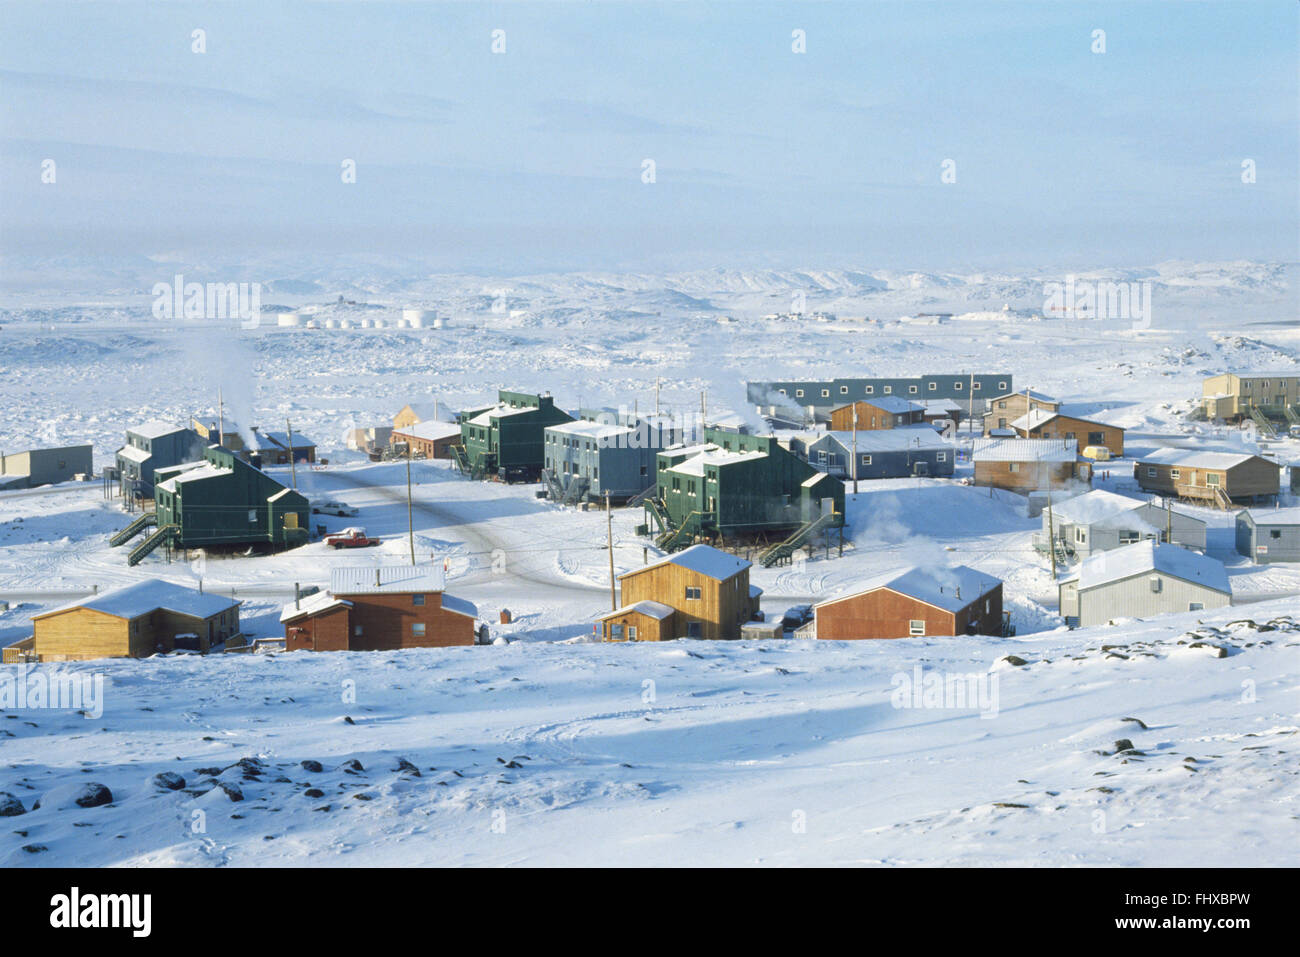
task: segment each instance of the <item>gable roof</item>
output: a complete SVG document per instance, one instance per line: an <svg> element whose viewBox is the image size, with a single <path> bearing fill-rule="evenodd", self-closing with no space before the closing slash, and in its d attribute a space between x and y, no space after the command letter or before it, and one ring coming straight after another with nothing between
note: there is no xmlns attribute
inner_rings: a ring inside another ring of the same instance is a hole
<svg viewBox="0 0 1300 957"><path fill-rule="evenodd" d="M1080 590L1086 590L1148 572L1158 572L1194 584L1227 594L1232 594L1225 566L1217 560L1176 545L1159 544L1149 539L1100 553L1084 560L1070 576L1062 578L1062 582L1077 581Z"/></svg>
<svg viewBox="0 0 1300 957"><path fill-rule="evenodd" d="M128 620L162 609L187 616L205 619L242 604L237 600L156 579L148 579L143 581L98 593L34 616L34 620L80 608L86 608Z"/></svg>
<svg viewBox="0 0 1300 957"><path fill-rule="evenodd" d="M965 565L943 566L916 566L883 573L867 580L862 587L852 592L817 604L815 610L827 605L857 597L884 588L913 598L926 604L951 612L957 612L978 600L1002 584L1001 580Z"/></svg>
<svg viewBox="0 0 1300 957"><path fill-rule="evenodd" d="M974 440L972 455L972 462L1071 462L1077 459L1077 442L1073 439L986 438Z"/></svg>
<svg viewBox="0 0 1300 957"><path fill-rule="evenodd" d="M1300 525L1300 507L1291 507L1289 508L1262 508L1244 509L1238 513L1238 517L1244 515L1250 518L1251 522L1257 525Z"/></svg>
<svg viewBox="0 0 1300 957"><path fill-rule="evenodd" d="M436 441L460 436L461 428L458 424L434 420L422 420L409 426L394 428L392 434L430 441Z"/></svg>
<svg viewBox="0 0 1300 957"><path fill-rule="evenodd" d="M1142 501L1101 489L1096 489L1068 499L1058 505L1054 504L1051 510L1053 520L1062 523L1084 525L1096 523L1141 507L1146 503ZM1043 515L1048 515L1045 508Z"/></svg>
<svg viewBox="0 0 1300 957"><path fill-rule="evenodd" d="M880 409L885 412L899 414L925 410L923 406L900 396L889 395L878 397L871 397L858 400L860 402ZM852 408L854 404L850 403L847 407Z"/></svg>
<svg viewBox="0 0 1300 957"><path fill-rule="evenodd" d="M675 613L675 609L665 604L651 600L642 600L630 605L626 605L610 612L603 613L599 616L599 620L605 620L609 618L635 612L660 620L666 619Z"/></svg>
<svg viewBox="0 0 1300 957"><path fill-rule="evenodd" d="M127 428L128 432L150 440L155 439L178 432L185 431L185 427L160 420L150 420L140 425Z"/></svg>
<svg viewBox="0 0 1300 957"><path fill-rule="evenodd" d="M944 439L931 425L920 425L892 429L858 430L856 437L856 449L858 453L879 453L912 450L934 450L952 449L954 444ZM832 431L821 434L820 438L830 438L851 454L855 446L854 433L850 431Z"/></svg>
<svg viewBox="0 0 1300 957"><path fill-rule="evenodd" d="M1191 449L1166 448L1156 450L1140 460L1138 464L1144 464L1174 466L1184 466L1193 468L1226 469L1234 467L1254 458L1263 458L1251 453L1240 453Z"/></svg>
<svg viewBox="0 0 1300 957"><path fill-rule="evenodd" d="M620 579L669 564L675 564L719 581L724 581L751 567L751 562L722 551L705 544L696 544L656 562L625 573Z"/></svg>
<svg viewBox="0 0 1300 957"><path fill-rule="evenodd" d="M445 575L440 565L403 565L399 566L359 566L337 567L331 570L330 592L336 595L434 592L442 592L445 586Z"/></svg>
<svg viewBox="0 0 1300 957"><path fill-rule="evenodd" d="M1059 400L1051 396L1032 390L1019 390L993 397L990 401L997 401L1019 396L1024 397L1028 396L1031 400L1059 404Z"/></svg>
<svg viewBox="0 0 1300 957"><path fill-rule="evenodd" d="M284 623L300 617L319 614L337 607L353 607L352 603L335 597L328 592L317 592L311 595L299 599L297 603L291 602L284 606L279 618L280 622Z"/></svg>

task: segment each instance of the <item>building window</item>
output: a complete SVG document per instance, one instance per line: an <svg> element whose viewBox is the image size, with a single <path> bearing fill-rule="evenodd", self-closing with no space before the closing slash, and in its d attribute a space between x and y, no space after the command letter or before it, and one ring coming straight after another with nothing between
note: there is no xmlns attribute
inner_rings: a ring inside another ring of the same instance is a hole
<svg viewBox="0 0 1300 957"><path fill-rule="evenodd" d="M1155 478L1157 475L1157 469L1154 467L1148 467L1147 472L1147 478Z"/></svg>
<svg viewBox="0 0 1300 957"><path fill-rule="evenodd" d="M887 395L892 393L892 386L883 386L883 393Z"/></svg>
<svg viewBox="0 0 1300 957"><path fill-rule="evenodd" d="M804 390L800 389L796 389L796 397L800 398L804 397Z"/></svg>
<svg viewBox="0 0 1300 957"><path fill-rule="evenodd" d="M1219 487L1221 480L1221 476L1217 473L1206 472L1206 483L1207 487Z"/></svg>
<svg viewBox="0 0 1300 957"><path fill-rule="evenodd" d="M924 620L909 620L909 634L914 636L923 635L925 634L925 624Z"/></svg>
<svg viewBox="0 0 1300 957"><path fill-rule="evenodd" d="M847 386L840 386L839 392L843 395L847 395L849 390Z"/></svg>
<svg viewBox="0 0 1300 957"><path fill-rule="evenodd" d="M1008 464L1008 469L1010 473L1019 473L1019 462L1012 462Z"/></svg>
<svg viewBox="0 0 1300 957"><path fill-rule="evenodd" d="M612 640L623 640L624 636L624 625L620 623L611 623L610 628L610 636Z"/></svg>
<svg viewBox="0 0 1300 957"><path fill-rule="evenodd" d="M1162 582L1159 576L1152 576L1150 579L1150 588L1153 593L1159 593L1162 588Z"/></svg>
<svg viewBox="0 0 1300 957"><path fill-rule="evenodd" d="M936 453L936 461L941 462L946 461L946 452L941 451Z"/></svg>
<svg viewBox="0 0 1300 957"><path fill-rule="evenodd" d="M931 381L928 385L929 391L937 391L937 383Z"/></svg>
<svg viewBox="0 0 1300 957"><path fill-rule="evenodd" d="M1140 537L1138 531L1124 530L1119 532L1119 541L1121 545L1137 543Z"/></svg>
<svg viewBox="0 0 1300 957"><path fill-rule="evenodd" d="M701 588L688 585L685 589L685 598L688 600L700 600L702 596Z"/></svg>
<svg viewBox="0 0 1300 957"><path fill-rule="evenodd" d="M874 391L874 387L868 384L865 388L865 394L872 395Z"/></svg>
<svg viewBox="0 0 1300 957"><path fill-rule="evenodd" d="M1086 543L1086 533L1083 528L1076 527L1075 532L1075 539L1076 543Z"/></svg>
<svg viewBox="0 0 1300 957"><path fill-rule="evenodd" d="M629 640L633 641L637 641L637 628L634 626L629 626L627 631Z"/></svg>
<svg viewBox="0 0 1300 957"><path fill-rule="evenodd" d="M918 391L918 387L914 385L908 387L909 394L916 394Z"/></svg>
<svg viewBox="0 0 1300 957"><path fill-rule="evenodd" d="M1189 602L1188 609L1190 611L1199 611L1204 610L1204 606L1202 602Z"/></svg>
<svg viewBox="0 0 1300 957"><path fill-rule="evenodd" d="M687 638L698 638L702 637L702 632L701 623L697 621L691 621L687 623Z"/></svg>
<svg viewBox="0 0 1300 957"><path fill-rule="evenodd" d="M1180 469L1170 469L1170 475L1171 479L1176 479L1180 478Z"/></svg>
<svg viewBox="0 0 1300 957"><path fill-rule="evenodd" d="M413 605L418 606L424 606L426 602L424 594L414 594L412 597Z"/></svg>
<svg viewBox="0 0 1300 957"><path fill-rule="evenodd" d="M981 391L982 383L978 381L974 381L972 385L972 391Z"/></svg>
<svg viewBox="0 0 1300 957"><path fill-rule="evenodd" d="M1008 387L1006 382L999 382L998 387L999 391L1005 392Z"/></svg>
<svg viewBox="0 0 1300 957"><path fill-rule="evenodd" d="M362 636L363 630L361 625L356 625L353 632L354 636Z"/></svg>
<svg viewBox="0 0 1300 957"><path fill-rule="evenodd" d="M421 622L412 623L412 637L422 638L425 637L426 631L426 624Z"/></svg>
<svg viewBox="0 0 1300 957"><path fill-rule="evenodd" d="M1277 529L1272 529L1269 533L1271 539L1275 540L1279 540L1281 537L1281 531Z"/></svg>
<svg viewBox="0 0 1300 957"><path fill-rule="evenodd" d="M869 454L862 454L860 458L861 458L861 464L868 466L872 464L872 456Z"/></svg>
<svg viewBox="0 0 1300 957"><path fill-rule="evenodd" d="M959 381L954 383L954 391L962 391L963 387L963 383Z"/></svg>
<svg viewBox="0 0 1300 957"><path fill-rule="evenodd" d="M830 389L821 389L821 397L830 397Z"/></svg>

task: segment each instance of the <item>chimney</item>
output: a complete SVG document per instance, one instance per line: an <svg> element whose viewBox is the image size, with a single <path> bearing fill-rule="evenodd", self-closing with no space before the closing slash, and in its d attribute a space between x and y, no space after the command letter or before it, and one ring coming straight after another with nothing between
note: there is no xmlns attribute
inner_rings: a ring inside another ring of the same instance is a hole
<svg viewBox="0 0 1300 957"><path fill-rule="evenodd" d="M295 598L294 600L295 610L300 610L300 583L296 582L294 584L294 590Z"/></svg>
<svg viewBox="0 0 1300 957"><path fill-rule="evenodd" d="M380 588L381 584L381 572L379 567L375 567L375 586Z"/></svg>

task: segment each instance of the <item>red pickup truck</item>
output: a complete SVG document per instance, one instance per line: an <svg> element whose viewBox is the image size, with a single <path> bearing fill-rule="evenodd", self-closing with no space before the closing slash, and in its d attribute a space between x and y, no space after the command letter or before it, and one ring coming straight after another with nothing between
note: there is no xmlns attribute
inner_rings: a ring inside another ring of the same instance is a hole
<svg viewBox="0 0 1300 957"><path fill-rule="evenodd" d="M368 537L364 528L358 527L348 527L337 533L327 535L323 540L325 544L335 548L351 548L376 546L380 544L380 539Z"/></svg>

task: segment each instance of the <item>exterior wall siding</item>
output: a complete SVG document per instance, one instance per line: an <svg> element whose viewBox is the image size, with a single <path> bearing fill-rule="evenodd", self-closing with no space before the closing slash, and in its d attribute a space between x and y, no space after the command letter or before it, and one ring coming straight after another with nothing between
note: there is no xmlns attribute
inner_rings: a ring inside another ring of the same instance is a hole
<svg viewBox="0 0 1300 957"><path fill-rule="evenodd" d="M967 635L972 624L976 634L1000 635L1002 624L1002 585L998 586L954 613L884 587L872 591L819 605L816 609L816 635L819 640L893 639L911 637L910 622L916 620L925 622L925 635L950 636Z"/></svg>
<svg viewBox="0 0 1300 957"><path fill-rule="evenodd" d="M1067 599L1062 584L1061 611L1062 616L1078 617L1080 627L1104 624L1113 619L1124 617L1147 618L1161 614L1187 612L1192 602L1202 603L1205 610L1230 606L1231 596L1156 571L1152 571L1088 589L1077 591L1077 598ZM1161 583L1159 592L1153 592L1149 581L1158 577Z"/></svg>

